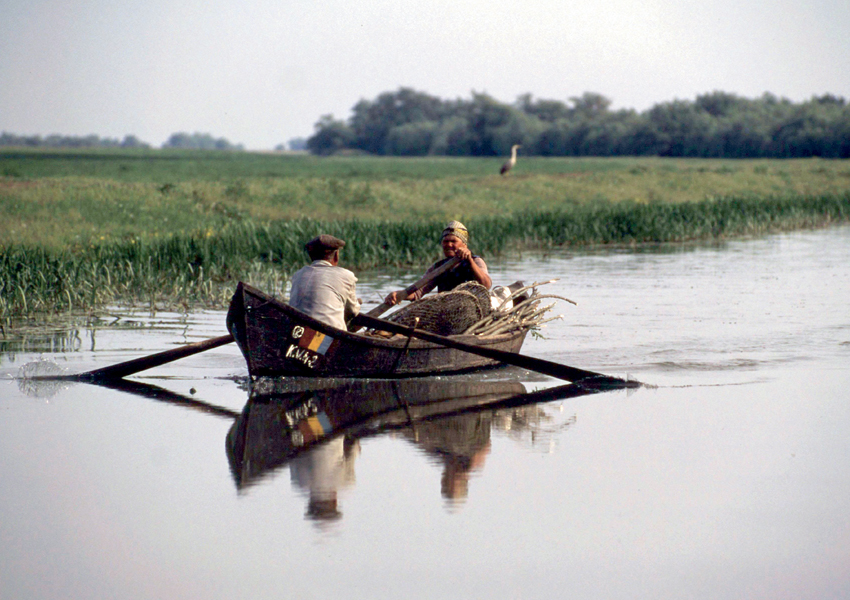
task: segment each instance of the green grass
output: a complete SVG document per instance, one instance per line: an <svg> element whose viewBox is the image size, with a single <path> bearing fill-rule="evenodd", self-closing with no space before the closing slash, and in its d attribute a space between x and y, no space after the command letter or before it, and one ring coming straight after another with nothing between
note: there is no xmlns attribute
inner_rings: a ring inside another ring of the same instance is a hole
<svg viewBox="0 0 850 600"><path fill-rule="evenodd" d="M317 177L374 180L417 178L430 179L459 176L484 176L497 173L504 158L444 157L411 158L397 157L319 157L304 154L169 150L130 150L108 149L73 150L59 149L20 149L0 148L0 176L26 178L59 177L94 177L126 182L142 182L227 181L240 178L256 179ZM521 159L525 173L546 174L567 173L579 170L599 170L622 169L636 159L599 159L593 158L555 159L537 157Z"/></svg>
<svg viewBox="0 0 850 600"><path fill-rule="evenodd" d="M15 319L58 313L89 312L111 305L190 308L225 306L237 280L245 280L275 293L283 288L288 274L306 262L302 243L320 231L346 238L345 265L356 270L392 265L425 265L438 253L436 237L447 219L461 218L472 231L472 248L490 257L527 248L676 241L745 235L845 222L850 218L850 161L752 161L657 159L523 159L508 177L498 176L499 159L318 158L307 156L236 153L137 151L50 152L5 150L0 153L0 275L0 323L10 328Z"/></svg>
<svg viewBox="0 0 850 600"><path fill-rule="evenodd" d="M308 156L216 152L102 151L89 153L21 151L0 151L0 173L16 173L0 180L0 244L23 244L55 249L136 238L147 241L206 230L217 231L228 224L251 221L264 223L308 217L327 221L356 219L397 221L466 219L496 214L510 216L533 210L561 211L576 206L605 202L670 203L695 202L711 197L765 197L836 194L850 191L850 161L799 160L751 161L632 158L595 159L527 158L507 177L498 176L498 159L458 158L319 158Z"/></svg>

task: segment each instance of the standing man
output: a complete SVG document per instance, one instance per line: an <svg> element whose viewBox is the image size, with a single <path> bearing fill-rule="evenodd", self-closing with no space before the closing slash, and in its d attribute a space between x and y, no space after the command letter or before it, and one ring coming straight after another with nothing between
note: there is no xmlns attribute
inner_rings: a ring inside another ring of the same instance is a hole
<svg viewBox="0 0 850 600"><path fill-rule="evenodd" d="M344 241L328 234L321 234L304 245L313 263L298 270L292 277L289 304L293 307L316 319L339 329L346 330L346 321L359 314L361 301L356 297L356 276L350 271L338 266L340 249L346 245Z"/></svg>

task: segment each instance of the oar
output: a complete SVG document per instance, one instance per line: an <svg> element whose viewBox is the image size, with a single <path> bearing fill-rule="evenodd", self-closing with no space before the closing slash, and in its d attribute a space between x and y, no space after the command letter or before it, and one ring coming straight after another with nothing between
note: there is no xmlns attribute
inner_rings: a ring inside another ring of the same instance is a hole
<svg viewBox="0 0 850 600"><path fill-rule="evenodd" d="M592 377L596 383L607 383L619 387L638 387L641 383L634 381L629 381L528 356L464 343L451 338L403 326L381 319L374 318L367 315L359 315L354 319L359 325L421 339L430 342L459 350L548 375L563 380L574 382Z"/></svg>
<svg viewBox="0 0 850 600"><path fill-rule="evenodd" d="M409 295L423 288L432 282L444 273L449 271L462 262L455 256L442 265L432 271L427 273L417 281L409 286L404 290L405 294ZM371 317L378 317L394 305L385 302L365 313Z"/></svg>
<svg viewBox="0 0 850 600"><path fill-rule="evenodd" d="M89 381L101 381L121 379L130 375L208 350L233 342L234 338L231 334L191 344L184 345L174 349L135 359L76 375L68 375L54 378L56 379Z"/></svg>
<svg viewBox="0 0 850 600"><path fill-rule="evenodd" d="M423 288L432 282L444 273L448 272L462 261L456 257L453 257L442 265L432 271L427 273L421 278L409 286L404 290L405 294L409 295ZM375 317L379 317L394 305L384 302L367 312L364 316ZM355 319L351 325L349 331L354 332L358 331L362 326L358 326Z"/></svg>

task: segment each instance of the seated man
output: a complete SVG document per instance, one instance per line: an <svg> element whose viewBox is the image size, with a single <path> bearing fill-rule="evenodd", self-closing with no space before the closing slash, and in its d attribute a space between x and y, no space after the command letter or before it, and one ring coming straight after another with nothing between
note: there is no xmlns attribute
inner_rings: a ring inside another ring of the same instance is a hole
<svg viewBox="0 0 850 600"><path fill-rule="evenodd" d="M385 298L384 302L391 305L397 304L404 300L417 300L436 287L439 292L448 291L467 281L476 281L488 289L493 285L485 262L479 256L472 254L467 245L469 238L469 234L465 226L457 221L451 221L444 229L441 236L441 243L445 258L436 262L427 270L426 274L438 268L453 257L457 257L463 262L453 269L443 274L430 284L415 292L408 294L403 290L392 292Z"/></svg>
<svg viewBox="0 0 850 600"><path fill-rule="evenodd" d="M318 320L345 331L346 321L359 314L361 301L356 297L356 276L350 271L338 266L340 249L346 245L344 241L331 235L323 234L307 242L305 248L313 262L297 271L292 277L289 304L293 307Z"/></svg>

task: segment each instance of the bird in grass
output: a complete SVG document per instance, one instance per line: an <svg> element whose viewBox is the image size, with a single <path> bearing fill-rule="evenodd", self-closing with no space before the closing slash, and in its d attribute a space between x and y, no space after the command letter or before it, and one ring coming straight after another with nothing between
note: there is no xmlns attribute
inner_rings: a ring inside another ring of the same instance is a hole
<svg viewBox="0 0 850 600"><path fill-rule="evenodd" d="M500 170L500 175L505 175L516 164L517 154L517 149L521 147L521 145L517 144L512 146L511 151L511 155L510 159L503 164Z"/></svg>

